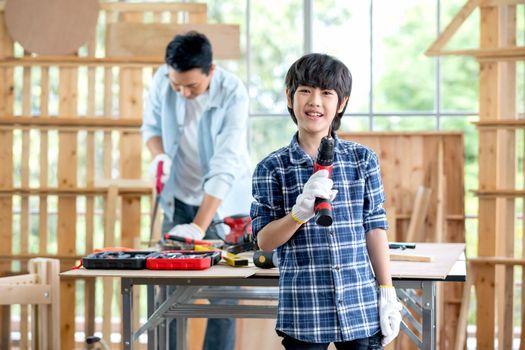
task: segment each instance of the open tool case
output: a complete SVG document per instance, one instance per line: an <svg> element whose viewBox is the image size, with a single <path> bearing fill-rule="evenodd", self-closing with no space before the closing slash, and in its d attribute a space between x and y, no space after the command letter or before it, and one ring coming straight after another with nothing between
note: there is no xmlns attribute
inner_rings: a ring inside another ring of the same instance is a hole
<svg viewBox="0 0 525 350"><path fill-rule="evenodd" d="M213 265L217 264L221 259L221 251L205 251L183 250L173 250L171 251L165 251L153 253L146 258L146 268L156 270L201 270L209 268Z"/></svg>
<svg viewBox="0 0 525 350"><path fill-rule="evenodd" d="M104 251L102 252L94 253L82 258L82 265L87 269L146 269L146 258L155 251Z"/></svg>

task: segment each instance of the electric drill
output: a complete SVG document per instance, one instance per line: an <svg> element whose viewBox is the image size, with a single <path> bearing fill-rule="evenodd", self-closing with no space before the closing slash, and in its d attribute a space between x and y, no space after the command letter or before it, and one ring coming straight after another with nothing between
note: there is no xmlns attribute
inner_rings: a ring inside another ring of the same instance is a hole
<svg viewBox="0 0 525 350"><path fill-rule="evenodd" d="M251 228L251 219L249 215L238 214L223 218L222 222L230 227L230 231L225 237L225 241L229 243L239 243L248 242L248 241L252 231Z"/></svg>
<svg viewBox="0 0 525 350"><path fill-rule="evenodd" d="M335 142L333 138L329 136L326 136L322 138L318 151L316 162L314 165L314 173L320 170L327 169L330 177L331 177L334 157L334 152ZM314 206L315 218L316 223L322 226L329 226L333 223L332 210L330 199L316 198Z"/></svg>

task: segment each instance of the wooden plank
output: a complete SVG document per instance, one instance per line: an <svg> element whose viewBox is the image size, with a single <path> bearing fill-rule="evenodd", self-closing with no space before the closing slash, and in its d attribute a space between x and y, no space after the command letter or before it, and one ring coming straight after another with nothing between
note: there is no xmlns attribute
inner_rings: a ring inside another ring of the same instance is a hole
<svg viewBox="0 0 525 350"><path fill-rule="evenodd" d="M59 260L55 259L47 259L37 258L30 261L28 265L30 272L38 274L40 283L50 286L50 292L48 296L50 303L46 305L39 305L34 308L36 316L33 320L37 325L33 333L32 344L34 349L60 349L59 316L60 291L59 282Z"/></svg>
<svg viewBox="0 0 525 350"><path fill-rule="evenodd" d="M124 68L120 70L119 83L120 87L119 102L120 118L129 118L142 119L143 103L142 104L143 84L143 70L136 68ZM130 133L123 131L120 135L120 142L119 146L120 154L120 177L123 179L140 179L142 176L142 169L136 164L142 164L142 139L140 135ZM140 207L140 197L136 196L123 196L121 203L121 215L120 219L121 225L121 245L128 247L138 248L138 243L140 239L141 216ZM139 15L129 14L121 14L119 23L124 25L128 24L132 26L141 24L142 19ZM135 327L139 327L139 308L135 308L134 313ZM164 48L161 55L164 56ZM167 45L166 41L163 48ZM135 297L138 298L138 292Z"/></svg>
<svg viewBox="0 0 525 350"><path fill-rule="evenodd" d="M0 119L0 126L19 127L42 128L55 129L60 130L64 128L83 129L94 129L98 130L106 128L113 130L114 129L130 129L140 131L141 123L141 119L131 118L127 118L115 119L110 116L102 117L98 117L92 116L88 117L58 116L50 118L39 117L37 116L33 117L25 115L20 117L10 116L6 116Z"/></svg>
<svg viewBox="0 0 525 350"><path fill-rule="evenodd" d="M498 329L503 330L498 335L498 342L505 348L511 348L513 340L514 298L514 280L513 267L509 266L504 267L498 266L496 271L498 290ZM511 188L515 186L517 169L516 146L515 130L502 129L497 132L498 152L497 156L499 160L498 171L498 188ZM516 119L516 62L512 61L499 62L498 111L499 119ZM515 229L515 200L511 198L502 198L500 202L498 217L501 217L502 222L499 228L502 236L499 240L498 255L503 256L514 256L514 243L516 238ZM500 46L516 46L516 6L502 6L499 12L500 32L498 41Z"/></svg>
<svg viewBox="0 0 525 350"><path fill-rule="evenodd" d="M180 2L174 3L161 2L141 3L113 2L104 2L100 4L101 10L115 12L135 12L140 13L148 11L157 12L167 11L172 12L204 13L207 13L207 5L204 3L184 3Z"/></svg>
<svg viewBox="0 0 525 350"><path fill-rule="evenodd" d="M146 66L157 66L163 63L164 61L163 57L145 57L141 56L131 57L104 57L100 58L69 56L33 56L29 57L8 57L0 59L0 67L38 66L60 66L66 68L72 68L81 66L94 67L105 67L110 68L115 66L124 67L142 68Z"/></svg>
<svg viewBox="0 0 525 350"><path fill-rule="evenodd" d="M9 187L7 188L0 188L0 197L24 194L27 195L40 195L44 194L49 195L59 195L65 197L69 196L70 197L80 195L103 195L106 191L106 187L94 187L90 188L82 187L58 188L53 187L45 188L37 188L29 187L19 188ZM143 195L151 195L151 186L147 186L145 187L129 187L119 188L119 194L124 195L136 196Z"/></svg>
<svg viewBox="0 0 525 350"><path fill-rule="evenodd" d="M29 198L26 194L21 196L20 219L20 253L28 253L30 227L29 222L30 218L29 211ZM21 186L29 186L29 155L30 151L29 130L22 130L22 147L20 161L21 168L20 170ZM31 114L31 68L26 66L23 70L22 99L22 114ZM20 311L20 333L21 331L20 344L21 348L27 348L29 345L28 333L29 335L29 326L28 321L29 315L27 306L21 306ZM25 265L21 266L25 271Z"/></svg>
<svg viewBox="0 0 525 350"><path fill-rule="evenodd" d="M57 229L58 249L61 254L70 255L74 255L76 246L76 196L59 196L58 201L58 225ZM59 132L58 178L58 187L75 189L77 182L77 132ZM74 348L75 316L71 310L75 310L75 284L72 282L63 282L61 284L61 312L60 316L61 322L61 345L64 350ZM73 68L60 68L59 77L59 95L60 101L58 114L72 116L77 114L77 70Z"/></svg>
<svg viewBox="0 0 525 350"><path fill-rule="evenodd" d="M12 130L0 130L0 165L0 187L13 186L13 134ZM0 197L0 228L0 239L2 243L0 246L0 254L12 254L11 248L13 243L13 221L12 217L13 211L13 203L12 196L7 197ZM13 79L14 71L12 67L2 67L0 70L0 119L13 114L14 98L14 83ZM4 306L0 308L0 344L4 344L1 349L7 349L10 345L10 323L11 315L9 306ZM0 13L0 60L13 55L13 43L6 29L3 13ZM0 277L10 271L11 267L10 262L0 262Z"/></svg>
<svg viewBox="0 0 525 350"><path fill-rule="evenodd" d="M476 288L478 295L476 308L478 313L477 322L477 344L479 348L494 349L496 321L499 328L503 329L504 317L500 312L496 319L496 295L500 295L497 299L502 300L502 289L505 283L502 273L496 273L495 267L484 267L479 272L481 277L476 281ZM504 202L496 198L480 197L479 202L479 237L483 237L478 243L478 254L482 256L493 256L504 250L505 238L499 233L504 224L505 218L502 206ZM480 121L492 118L501 119L503 110L501 96L499 91L502 81L502 66L496 62L480 62ZM492 132L480 130L479 147L479 182L480 190L492 190L501 188L499 174L502 160L498 157L502 139L498 136L498 132ZM480 14L481 29L480 34L480 49L496 49L502 46L502 9L498 7L480 7ZM501 331L499 341L502 342L504 336ZM502 303L497 308L501 309Z"/></svg>
<svg viewBox="0 0 525 350"><path fill-rule="evenodd" d="M240 30L238 25L220 24L189 24L143 23L120 22L108 24L106 30L106 56L111 57L132 57L136 56L147 57L164 57L165 50L168 43L172 40L175 35L185 33L191 30L195 30L204 34L209 38L213 48L213 55L215 59L240 59Z"/></svg>
<svg viewBox="0 0 525 350"><path fill-rule="evenodd" d="M39 196L39 253L47 253L48 235L48 209L47 196L44 194ZM39 183L40 187L48 187L48 134L47 130L40 130L40 162ZM41 78L40 87L41 91L40 100L40 110L41 118L44 119L48 117L49 101L49 67L41 67Z"/></svg>
<svg viewBox="0 0 525 350"><path fill-rule="evenodd" d="M478 5L478 0L469 0L454 17L444 30L431 45L425 53L428 56L432 56L441 55L443 51L442 50L451 38L470 15Z"/></svg>
<svg viewBox="0 0 525 350"><path fill-rule="evenodd" d="M468 315L470 300L470 296L472 287L476 278L475 269L474 265L469 265L468 273L467 275L462 297L460 314L458 322L457 332L454 344L454 350L464 350L465 345L466 341L468 320Z"/></svg>
<svg viewBox="0 0 525 350"><path fill-rule="evenodd" d="M474 49L456 50L452 50L442 51L430 54L428 55L433 56L437 55L442 56L470 56L475 58L482 62L499 61L503 60L514 61L520 61L524 60L525 56L525 47L503 47L499 48Z"/></svg>
<svg viewBox="0 0 525 350"><path fill-rule="evenodd" d="M419 241L423 241L424 226L430 199L431 189L427 188L423 186L419 186L415 196L413 208L411 217L409 225L406 236L406 241L409 242Z"/></svg>
<svg viewBox="0 0 525 350"><path fill-rule="evenodd" d="M441 242L445 241L446 237L446 227L445 216L446 204L445 199L446 191L444 163L444 145L443 140L439 140L438 145L438 150L436 162L437 162L436 186L435 190L436 194L436 220L435 229L431 238L430 241L435 242Z"/></svg>
<svg viewBox="0 0 525 350"><path fill-rule="evenodd" d="M35 284L38 282L36 274L25 274L23 275L19 275L4 277L0 278L0 285L24 285Z"/></svg>
<svg viewBox="0 0 525 350"><path fill-rule="evenodd" d="M0 299L0 305L7 305L18 304L22 305L39 304L46 304L51 303L48 296L50 293L50 287L41 285L21 285L13 286L0 284L0 294L3 296ZM28 344L27 337L20 346L27 349L29 343ZM28 327L26 330L28 334Z"/></svg>
<svg viewBox="0 0 525 350"><path fill-rule="evenodd" d="M430 255L423 255L408 253L394 253L390 252L389 256L391 261L402 261L423 262L432 262L434 259L434 257Z"/></svg>
<svg viewBox="0 0 525 350"><path fill-rule="evenodd" d="M118 190L116 184L108 187L108 190L105 203L104 220L104 247L111 247L115 245L115 227L118 196ZM113 293L113 284L114 280L110 278L103 278L103 296L102 307L104 315L112 315ZM104 339L111 339L111 326L112 324L111 317L104 317L102 321L102 335Z"/></svg>
<svg viewBox="0 0 525 350"><path fill-rule="evenodd" d="M95 280L91 279L84 281L84 329L86 336L95 335ZM95 136L94 131L88 131L86 139L86 187L93 188L95 179ZM86 213L85 217L86 231L86 239L85 253L88 254L93 251L94 239L95 203L95 196L86 196ZM96 71L95 67L88 67L87 78L87 115L96 115ZM96 43L94 39L88 43L88 56L95 57Z"/></svg>

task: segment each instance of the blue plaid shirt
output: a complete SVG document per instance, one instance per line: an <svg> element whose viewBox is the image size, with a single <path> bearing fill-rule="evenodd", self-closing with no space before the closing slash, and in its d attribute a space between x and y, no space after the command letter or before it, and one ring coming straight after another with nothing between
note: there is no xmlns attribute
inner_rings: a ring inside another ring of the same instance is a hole
<svg viewBox="0 0 525 350"><path fill-rule="evenodd" d="M384 195L377 157L373 151L359 144L336 138L332 180L338 193L332 204L334 223L329 227L318 226L313 219L302 225L289 241L277 248L280 274L278 315L276 329L294 338L308 342L320 343L348 341L368 337L380 331L377 294L377 285L367 251L365 233L376 228L387 228L386 214L383 207ZM298 195L302 193L304 185L313 172L314 160L301 149L295 134L290 145L273 152L257 165L253 178L253 195L255 199L251 208L252 226L255 237L265 225L288 214L292 209Z"/></svg>

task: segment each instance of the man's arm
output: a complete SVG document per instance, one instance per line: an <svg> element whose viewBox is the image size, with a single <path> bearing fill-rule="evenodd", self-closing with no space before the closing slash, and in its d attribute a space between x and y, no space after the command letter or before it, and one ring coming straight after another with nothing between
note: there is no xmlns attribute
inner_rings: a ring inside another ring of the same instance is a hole
<svg viewBox="0 0 525 350"><path fill-rule="evenodd" d="M222 201L222 200L218 198L205 193L204 192L204 196L200 206L194 219L193 222L198 226L205 232L212 221L214 216Z"/></svg>
<svg viewBox="0 0 525 350"><path fill-rule="evenodd" d="M369 256L379 285L392 286L392 281L390 269L390 263L388 243L388 239L385 230L377 228L366 233L366 243Z"/></svg>
<svg viewBox="0 0 525 350"><path fill-rule="evenodd" d="M146 145L150 152L152 156L152 159L159 154L165 153L164 152L163 146L162 144L162 140L160 136L154 136L147 140Z"/></svg>

